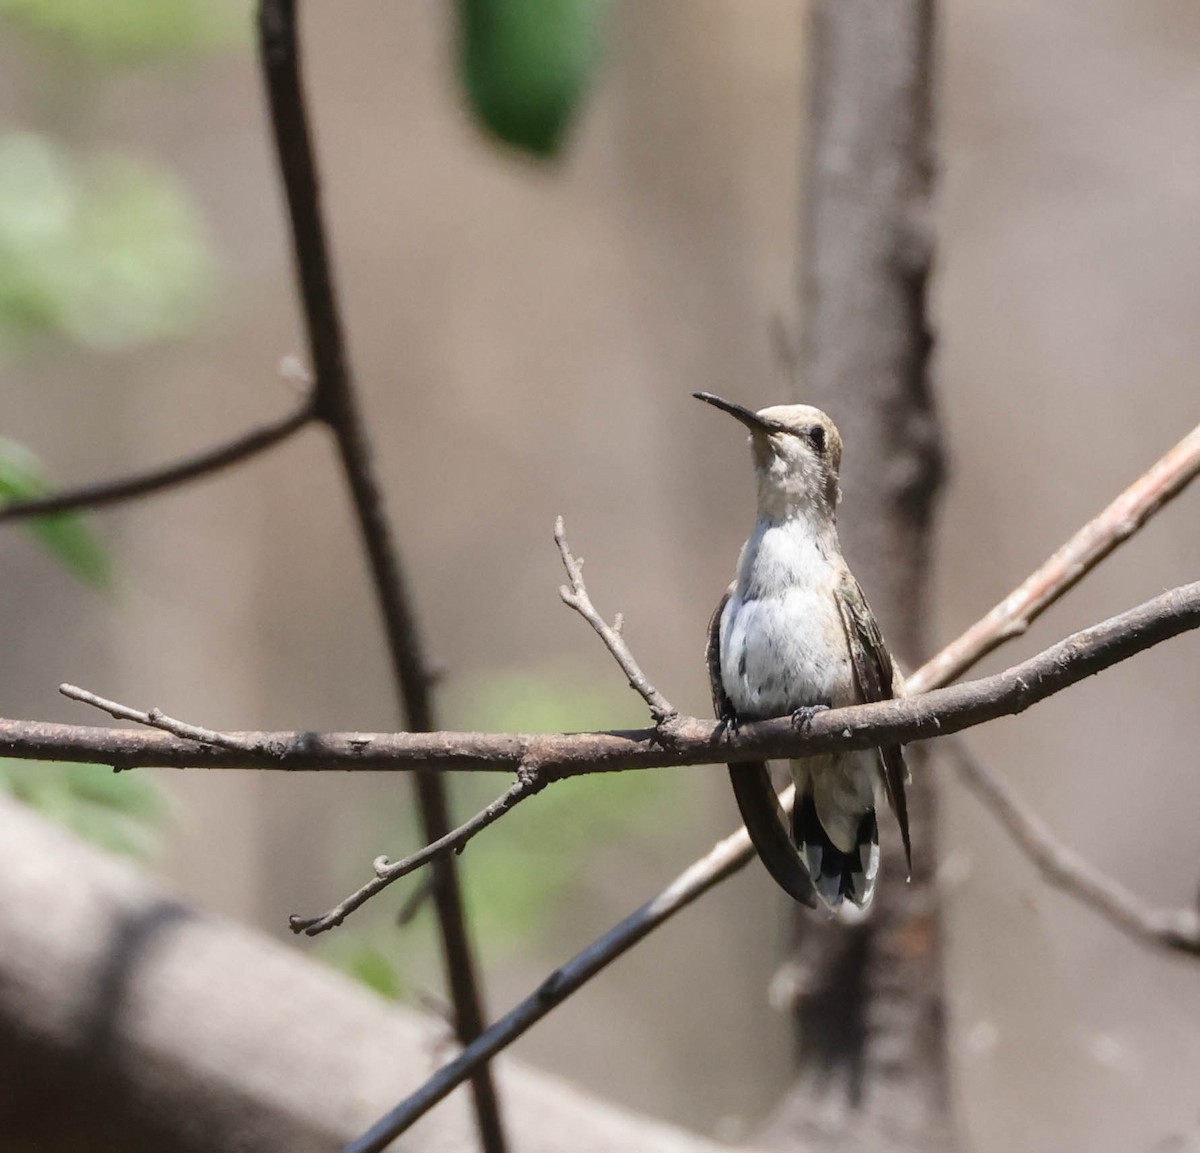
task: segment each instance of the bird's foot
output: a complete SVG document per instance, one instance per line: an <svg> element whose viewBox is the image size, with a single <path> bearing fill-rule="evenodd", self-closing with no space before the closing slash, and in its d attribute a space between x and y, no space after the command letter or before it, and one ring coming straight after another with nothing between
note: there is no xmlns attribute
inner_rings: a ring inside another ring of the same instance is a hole
<svg viewBox="0 0 1200 1153"><path fill-rule="evenodd" d="M830 704L820 704L801 706L792 713L791 720L793 727L799 731L805 731L810 728L814 717L820 713L830 710Z"/></svg>
<svg viewBox="0 0 1200 1153"><path fill-rule="evenodd" d="M721 714L718 719L720 730L718 735L722 738L727 738L735 736L738 732L740 727L740 722L737 715L734 711L730 710Z"/></svg>

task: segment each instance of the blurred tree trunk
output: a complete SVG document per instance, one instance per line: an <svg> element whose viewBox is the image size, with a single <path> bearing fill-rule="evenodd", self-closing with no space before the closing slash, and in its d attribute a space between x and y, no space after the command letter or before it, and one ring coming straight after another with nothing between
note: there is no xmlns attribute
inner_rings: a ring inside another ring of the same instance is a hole
<svg viewBox="0 0 1200 1153"><path fill-rule="evenodd" d="M850 562L865 588L891 647L907 669L926 651L926 614L932 517L942 471L942 451L927 370L932 341L925 316L930 259L929 200L932 176L931 115L934 0L813 0L809 27L810 96L801 263L801 341L797 361L799 398L829 410L845 436L842 533ZM914 856L913 881L905 883L902 852L893 822L881 821L885 864L873 916L855 927L800 916L794 958L784 971L796 1028L800 1076L768 1132L773 1144L847 1150L954 1148L944 1023L939 906L934 884L936 799L928 771L917 762L910 794Z"/></svg>
<svg viewBox="0 0 1200 1153"><path fill-rule="evenodd" d="M450 1033L442 1023L387 1002L329 967L247 929L189 908L135 867L83 843L18 802L0 794L0 1133L0 1148L10 1153L327 1153L355 1138L436 1066ZM580 1089L506 1059L501 1064L507 1117L522 1153L625 1153L723 1153L718 1145L603 1102ZM476 1149L478 1138L468 1100L460 1092L427 1117L401 1143L409 1153Z"/></svg>

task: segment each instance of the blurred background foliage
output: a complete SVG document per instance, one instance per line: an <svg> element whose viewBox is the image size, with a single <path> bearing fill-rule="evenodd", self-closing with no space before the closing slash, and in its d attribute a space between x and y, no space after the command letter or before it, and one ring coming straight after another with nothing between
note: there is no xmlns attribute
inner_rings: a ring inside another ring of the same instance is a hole
<svg viewBox="0 0 1200 1153"><path fill-rule="evenodd" d="M217 263L202 217L182 180L151 158L95 143L78 129L91 95L116 73L250 42L242 5L226 0L0 0L0 29L8 41L18 39L35 65L28 112L34 126L0 129L0 359L12 366L45 342L68 341L102 355L188 334L198 323L215 284ZM158 846L168 808L164 794L145 776L117 776L91 766L0 762L0 788L114 852L150 859ZM57 562L95 589L110 588L112 566L108 554L79 515L65 514L22 523ZM33 451L0 437L0 503L37 497L53 488ZM71 86L57 83L63 73L72 76ZM90 76L92 83L78 86L80 76ZM71 91L67 104L55 97Z"/></svg>
<svg viewBox="0 0 1200 1153"><path fill-rule="evenodd" d="M37 518L24 522L27 528L56 559L82 581L98 589L110 587L111 571L108 555L88 528L81 515L67 513ZM40 463L35 456L21 445L0 437L0 504L35 498L51 490Z"/></svg>
<svg viewBox="0 0 1200 1153"><path fill-rule="evenodd" d="M200 323L219 279L219 256L192 195L174 172L151 158L90 140L84 97L74 84L66 107L54 97L48 126L0 130L0 356L11 365L45 342L65 341L106 356L188 334ZM509 950L542 940L557 911L586 885L604 846L660 831L678 783L670 774L634 774L560 782L513 812L502 832L482 834L462 859L474 926L489 948ZM601 28L609 0L460 0L457 53L463 97L486 134L529 155L545 159L559 152L601 56ZM97 91L116 76L213 52L250 48L252 6L233 0L0 0L0 30L23 39L48 91L65 90L54 79L64 69L91 78L82 91ZM91 766L0 764L0 787L105 847L145 859L153 855L169 811L163 796L145 775L117 777ZM619 684L603 689L568 671L504 670L467 678L450 693L446 708L451 727L504 731L558 731L645 722L637 699ZM321 944L325 958L388 997L400 997L409 990L396 962L395 921L381 916L373 927L339 933ZM27 523L52 556L87 584L106 589L112 580L110 559L79 515L63 515ZM36 456L23 446L0 438L0 501L32 498L52 488ZM398 836L392 814L347 846L347 872ZM482 774L457 783L456 803L463 812L486 805L507 783ZM408 829L409 847L392 851L396 856L417 847L415 827ZM431 935L418 952L430 954Z"/></svg>
<svg viewBox="0 0 1200 1153"><path fill-rule="evenodd" d="M111 67L127 67L179 56L249 44L251 32L245 4L234 0L0 0L0 14L10 26L47 39L43 47L54 53L65 46L84 54L89 60Z"/></svg>
<svg viewBox="0 0 1200 1153"><path fill-rule="evenodd" d="M41 341L66 340L100 353L113 352L188 333L194 328L214 287L216 262L200 213L182 182L168 169L147 157L70 138L69 126L77 123L87 99L75 88L71 109L44 95L60 89L54 78L65 70L75 79L92 71L92 89L116 71L234 44L243 22L234 3L165 0L0 0L0 27L8 39L21 38L38 67L30 98L30 120L48 119L53 127L0 130L0 357L12 365ZM89 584L104 588L110 580L109 559L77 515L30 521L28 528L60 562ZM22 446L0 438L0 502L39 496L51 487L35 454Z"/></svg>
<svg viewBox="0 0 1200 1153"><path fill-rule="evenodd" d="M0 758L0 789L29 804L86 839L112 851L148 862L157 851L169 808L165 794L145 775L131 773L121 774L93 765L24 762Z"/></svg>
<svg viewBox="0 0 1200 1153"><path fill-rule="evenodd" d="M145 158L98 150L84 154L43 134L16 131L0 137L0 337L10 357L18 353L24 338L53 334L105 352L191 332L212 289L214 260L198 214L185 189L169 171Z"/></svg>

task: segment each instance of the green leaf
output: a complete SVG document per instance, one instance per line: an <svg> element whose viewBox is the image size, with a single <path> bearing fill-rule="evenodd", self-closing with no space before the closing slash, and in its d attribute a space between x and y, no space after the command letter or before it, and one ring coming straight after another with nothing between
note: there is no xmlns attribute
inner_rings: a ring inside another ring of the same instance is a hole
<svg viewBox="0 0 1200 1153"><path fill-rule="evenodd" d="M82 161L48 139L28 132L0 136L0 335L16 336L53 329L95 349L120 349L186 333L194 327L213 283L213 262L205 232L187 194L169 172L144 160L110 152Z"/></svg>
<svg viewBox="0 0 1200 1153"><path fill-rule="evenodd" d="M609 0L459 0L459 56L461 72L471 108L485 128L500 140L543 158L555 155L601 56L600 25Z"/></svg>
<svg viewBox="0 0 1200 1153"><path fill-rule="evenodd" d="M83 52L109 65L131 64L177 54L203 52L248 42L251 25L243 4L232 0L0 0L0 13L38 31L62 38Z"/></svg>
<svg viewBox="0 0 1200 1153"><path fill-rule="evenodd" d="M7 792L83 837L113 852L144 859L151 857L158 848L159 834L167 814L167 806L162 794L152 782L132 774L116 774L105 766L0 760L0 791Z"/></svg>
<svg viewBox="0 0 1200 1153"><path fill-rule="evenodd" d="M97 588L107 588L111 582L111 569L107 555L78 513L63 513L24 521L24 526L79 579ZM13 442L0 438L0 508L5 503L37 497L50 491L38 460L27 450Z"/></svg>
<svg viewBox="0 0 1200 1153"><path fill-rule="evenodd" d="M405 993L404 983L397 968L383 951L362 937L343 933L335 940L330 940L321 950L321 954L328 963L390 1000L399 1000Z"/></svg>

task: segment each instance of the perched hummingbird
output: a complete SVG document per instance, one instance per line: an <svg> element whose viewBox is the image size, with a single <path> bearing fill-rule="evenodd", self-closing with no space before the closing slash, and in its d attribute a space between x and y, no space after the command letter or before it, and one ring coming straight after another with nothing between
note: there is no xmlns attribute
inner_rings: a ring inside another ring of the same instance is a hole
<svg viewBox="0 0 1200 1153"><path fill-rule="evenodd" d="M862 591L842 556L836 525L842 441L834 424L822 410L800 404L753 410L700 391L695 397L729 413L748 427L757 483L757 524L740 554L736 577L711 618L707 654L715 711L727 725L790 715L800 728L821 710L901 696L904 688ZM911 853L904 788L907 774L900 745L808 757L789 762L796 789L790 836L765 762L734 763L728 767L740 812L761 859L778 883L797 900L815 908L814 892L827 907L837 909L845 898L864 909L872 898L880 862L875 802L880 785L897 817L911 873Z"/></svg>

